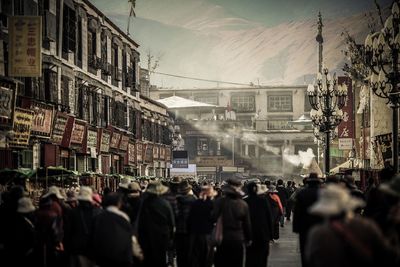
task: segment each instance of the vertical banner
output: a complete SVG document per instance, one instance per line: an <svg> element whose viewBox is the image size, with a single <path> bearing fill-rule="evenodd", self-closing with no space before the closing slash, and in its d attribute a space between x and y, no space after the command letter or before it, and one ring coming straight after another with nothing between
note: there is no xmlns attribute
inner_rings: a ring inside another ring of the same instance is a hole
<svg viewBox="0 0 400 267"><path fill-rule="evenodd" d="M67 124L69 116L66 114L61 112L57 112L57 114L55 117L53 130L52 135L52 142L58 145L61 145L63 137Z"/></svg>
<svg viewBox="0 0 400 267"><path fill-rule="evenodd" d="M42 75L41 56L42 32L42 16L12 16L8 18L9 40L9 64L8 75L14 77L39 77Z"/></svg>
<svg viewBox="0 0 400 267"><path fill-rule="evenodd" d="M51 133L53 122L53 117L54 109L52 105L45 104L36 102L32 101L34 102L31 102L30 108L34 113L34 115L32 127L32 135L34 135L43 138L49 138L51 137Z"/></svg>
<svg viewBox="0 0 400 267"><path fill-rule="evenodd" d="M101 131L100 148L99 147L100 152L108 153L109 152L111 135L110 131L105 129L102 129Z"/></svg>
<svg viewBox="0 0 400 267"><path fill-rule="evenodd" d="M13 85L14 88L4 86L0 86L0 127L8 128L8 129L12 128L13 122L13 116L15 104L16 87L14 86Z"/></svg>
<svg viewBox="0 0 400 267"><path fill-rule="evenodd" d="M143 152L143 146L145 146L141 143L137 143L136 146L136 152L137 158L137 162L140 163L143 161L143 156L142 158Z"/></svg>
<svg viewBox="0 0 400 267"><path fill-rule="evenodd" d="M119 146L119 149L123 151L127 151L128 147L129 140L129 136L125 135L123 135L122 134L121 139Z"/></svg>
<svg viewBox="0 0 400 267"><path fill-rule="evenodd" d="M136 153L135 144L130 142L128 144L128 152L127 150L128 157L127 155L128 161L128 165L136 165Z"/></svg>
<svg viewBox="0 0 400 267"><path fill-rule="evenodd" d="M9 146L12 147L24 147L28 146L32 123L33 121L33 113L32 111L19 108L16 108L14 114L14 128L13 126L14 135L12 141L10 141Z"/></svg>
<svg viewBox="0 0 400 267"><path fill-rule="evenodd" d="M338 126L339 149L344 150L351 150L353 147L354 132L353 101L353 97L352 82L350 78L341 75L338 79L338 85L341 86L347 85L347 96L343 110L342 108L343 114L343 120Z"/></svg>

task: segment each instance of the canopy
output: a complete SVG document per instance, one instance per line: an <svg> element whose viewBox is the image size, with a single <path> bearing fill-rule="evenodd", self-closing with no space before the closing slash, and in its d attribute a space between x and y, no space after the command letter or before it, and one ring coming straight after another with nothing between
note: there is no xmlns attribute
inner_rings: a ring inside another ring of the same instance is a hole
<svg viewBox="0 0 400 267"><path fill-rule="evenodd" d="M176 96L172 96L167 98L157 100L157 102L158 102L165 105L168 109L191 108L194 107L205 107L214 108L218 107L218 106L200 102L180 97Z"/></svg>
<svg viewBox="0 0 400 267"><path fill-rule="evenodd" d="M335 174L339 172L341 168L351 168L351 160L348 160L343 163L330 170L330 173Z"/></svg>

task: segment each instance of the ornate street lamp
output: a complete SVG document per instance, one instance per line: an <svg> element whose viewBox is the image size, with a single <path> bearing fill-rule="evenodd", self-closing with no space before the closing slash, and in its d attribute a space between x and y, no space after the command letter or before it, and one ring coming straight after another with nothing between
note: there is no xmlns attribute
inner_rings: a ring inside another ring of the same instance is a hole
<svg viewBox="0 0 400 267"><path fill-rule="evenodd" d="M314 133L317 138L323 133L325 134L324 141L325 174L328 174L330 170L330 140L334 132L335 128L339 125L343 118L343 113L341 109L344 107L347 94L347 85L338 85L336 75L335 73L332 78L327 68L323 68L323 73L318 72L317 81L314 85L309 84L307 91L312 109L310 113L310 116L314 126Z"/></svg>
<svg viewBox="0 0 400 267"><path fill-rule="evenodd" d="M394 170L397 174L399 170L398 153L399 153L398 146L398 125L400 101L400 95L399 84L400 82L399 67L400 36L399 29L400 20L399 15L399 0L393 2L390 16L386 20L383 27L380 32L373 33L368 35L365 40L364 53L364 58L365 64L369 69L369 77L368 77L370 86L375 95L386 100L389 105L392 109L393 118L392 125L393 142L392 145L392 157Z"/></svg>

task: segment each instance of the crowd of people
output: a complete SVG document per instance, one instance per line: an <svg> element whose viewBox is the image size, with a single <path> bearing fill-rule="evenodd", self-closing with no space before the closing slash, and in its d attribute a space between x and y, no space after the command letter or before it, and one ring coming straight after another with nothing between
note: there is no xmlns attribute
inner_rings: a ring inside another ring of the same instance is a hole
<svg viewBox="0 0 400 267"><path fill-rule="evenodd" d="M304 179L302 186L297 187L293 181L284 180L243 183L240 179L232 178L221 184L199 183L176 177L170 180L139 180L121 179L117 192L113 192L107 188L100 194L87 185L66 191L52 185L41 197L37 206L33 205L32 201L21 186L13 186L1 196L0 217L0 257L2 266L92 266L197 267L226 266L267 267L270 244L278 242L280 228L289 226L286 222L293 221L293 232L298 233L302 265L311 267L334 266L400 266L400 176L394 176L388 169L381 172L381 182L379 186L371 179L365 192L358 189L353 177L328 176L325 181L313 174Z"/></svg>

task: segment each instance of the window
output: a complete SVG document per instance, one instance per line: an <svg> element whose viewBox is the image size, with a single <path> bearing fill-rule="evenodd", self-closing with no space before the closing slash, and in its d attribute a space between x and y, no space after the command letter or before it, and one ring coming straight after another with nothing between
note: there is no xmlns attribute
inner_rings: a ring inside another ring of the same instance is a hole
<svg viewBox="0 0 400 267"><path fill-rule="evenodd" d="M235 94L237 95L232 95L231 100L231 104L233 109L238 112L254 112L255 110L255 97L254 95L244 94Z"/></svg>
<svg viewBox="0 0 400 267"><path fill-rule="evenodd" d="M105 32L103 31L101 34L101 70L102 68L101 74L102 80L107 81L108 81L107 62L107 36Z"/></svg>
<svg viewBox="0 0 400 267"><path fill-rule="evenodd" d="M208 155L208 151L209 147L208 143L208 139L204 138L199 138L197 141L197 155Z"/></svg>
<svg viewBox="0 0 400 267"><path fill-rule="evenodd" d="M77 51L76 62L77 66L81 67L82 69L82 53L83 55L82 46L82 19L79 15L78 19L78 23L77 24L78 28L77 37Z"/></svg>
<svg viewBox="0 0 400 267"><path fill-rule="evenodd" d="M304 112L310 112L312 108L310 103L308 94L306 92L304 102Z"/></svg>
<svg viewBox="0 0 400 267"><path fill-rule="evenodd" d="M88 60L88 68L89 72L94 73L92 74L97 74L96 65L97 64L96 59L96 32L88 29L87 36L87 40L88 54L87 52Z"/></svg>
<svg viewBox="0 0 400 267"><path fill-rule="evenodd" d="M43 78L44 86L44 92L45 100L48 101L52 102L56 102L57 98L58 98L57 93L57 72L52 71L49 69L44 69L44 74Z"/></svg>
<svg viewBox="0 0 400 267"><path fill-rule="evenodd" d="M112 75L112 85L117 86L118 86L118 82L117 77L118 73L118 46L115 44L113 44L112 46L111 61L112 66L113 64Z"/></svg>
<svg viewBox="0 0 400 267"><path fill-rule="evenodd" d="M197 94L194 96L194 100L200 102L209 104L214 105L218 105L218 95L216 94Z"/></svg>
<svg viewBox="0 0 400 267"><path fill-rule="evenodd" d="M75 10L69 7L68 5L64 4L63 19L63 37L62 35L63 40L62 45L63 57L64 59L68 59L68 52L73 51L71 52L75 52L76 40L76 25L75 27L76 19Z"/></svg>
<svg viewBox="0 0 400 267"><path fill-rule="evenodd" d="M291 117L287 117L283 118L275 118L268 120L267 125L267 129L270 130L279 130L292 129L292 127L287 123L293 119Z"/></svg>
<svg viewBox="0 0 400 267"><path fill-rule="evenodd" d="M291 94L289 95L269 95L268 98L268 112L291 112L293 111L292 102L292 96Z"/></svg>
<svg viewBox="0 0 400 267"><path fill-rule="evenodd" d="M69 78L65 76L61 76L61 104L63 109L69 109L69 86L70 80Z"/></svg>

